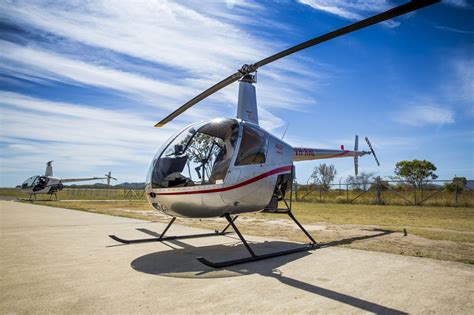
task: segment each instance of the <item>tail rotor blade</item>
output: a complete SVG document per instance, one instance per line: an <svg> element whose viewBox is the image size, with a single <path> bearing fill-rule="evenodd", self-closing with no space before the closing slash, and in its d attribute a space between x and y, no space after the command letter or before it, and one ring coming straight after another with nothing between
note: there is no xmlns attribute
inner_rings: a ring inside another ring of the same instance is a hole
<svg viewBox="0 0 474 315"><path fill-rule="evenodd" d="M354 156L354 166L355 174L357 177L358 173L358 156L356 156L358 155Z"/></svg>
<svg viewBox="0 0 474 315"><path fill-rule="evenodd" d="M379 167L380 165L379 161L372 146L370 141L369 141L368 137L365 137L365 139L368 145L372 155L373 155L376 162Z"/></svg>

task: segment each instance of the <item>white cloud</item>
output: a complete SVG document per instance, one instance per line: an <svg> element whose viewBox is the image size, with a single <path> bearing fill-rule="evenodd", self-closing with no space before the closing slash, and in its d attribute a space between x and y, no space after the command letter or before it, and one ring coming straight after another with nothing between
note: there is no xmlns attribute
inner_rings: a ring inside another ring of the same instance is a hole
<svg viewBox="0 0 474 315"><path fill-rule="evenodd" d="M471 35L474 34L474 31L464 30L451 27L444 26L440 25L436 25L434 26L438 29L444 30L461 34Z"/></svg>
<svg viewBox="0 0 474 315"><path fill-rule="evenodd" d="M144 1L140 2L114 1L101 1L72 3L51 2L46 5L42 2L30 1L19 1L14 6L2 1L0 7L5 18L15 23L44 30L92 46L108 49L142 59L162 64L201 75L208 75L218 73L227 74L246 61L261 58L268 47L234 25L211 18L179 3L164 1Z"/></svg>
<svg viewBox="0 0 474 315"><path fill-rule="evenodd" d="M454 117L454 113L449 109L445 108L435 105L413 105L394 113L392 119L397 122L407 125L412 126L439 125L450 124L455 122Z"/></svg>
<svg viewBox="0 0 474 315"><path fill-rule="evenodd" d="M457 98L468 103L471 107L474 106L474 58L467 58L463 59L457 59L454 63L455 72L455 76L459 84L457 86L455 94L457 95Z"/></svg>
<svg viewBox="0 0 474 315"><path fill-rule="evenodd" d="M181 126L158 129L153 127L153 122L138 115L127 112L120 112L113 110L99 109L85 105L55 102L30 97L16 93L0 92L0 111L1 119L0 140L3 144L0 162L2 169L2 174L8 174L14 172L33 172L40 164L41 168L46 161L53 159L62 170L62 174L81 175L77 172L89 172L101 166L115 167L131 178L135 178L141 175L142 181L146 173L147 166L159 146Z"/></svg>
<svg viewBox="0 0 474 315"><path fill-rule="evenodd" d="M18 1L14 5L0 1L0 17L12 23L37 32L49 32L73 41L65 44L61 39L58 43L24 46L0 41L3 63L0 59L0 70L37 83L45 84L60 82L77 85L89 85L110 89L129 96L133 101L167 110L158 114L162 116L234 71L244 63L254 62L283 48L275 40L269 41L253 37L239 25L245 17L246 10L261 11L261 6L245 1L230 2L232 10L226 9L225 5L212 4L212 14L202 13L199 2L190 2L185 5L166 1L135 3L120 1L73 2L51 2L46 5L40 1ZM258 75L264 83L266 79L272 83L259 88L259 103L269 110L273 108L300 109L315 102L304 96L307 89L315 90L322 81L319 72L308 70L308 63L299 62L296 56L268 66ZM157 68L171 67L170 73L177 76L156 76L121 70L122 66L120 58L116 63L108 59L107 65L101 64L107 52L87 50L88 54L81 54L81 48L71 50L77 43L108 50L155 63ZM208 107L199 104L179 119L189 120L221 115L228 113L224 108ZM218 94L212 96L206 101L216 104L236 104L235 88L228 87ZM261 117L275 125L280 124L271 113L263 111ZM224 15L234 19L219 18Z"/></svg>
<svg viewBox="0 0 474 315"><path fill-rule="evenodd" d="M301 3L309 6L314 9L338 16L350 20L361 20L370 16L370 14L382 12L390 8L389 2L385 0L352 0L348 1L334 0L297 0ZM391 28L399 26L400 22L389 20L382 23L384 25Z"/></svg>
<svg viewBox="0 0 474 315"><path fill-rule="evenodd" d="M459 7L469 7L467 0L443 0L443 3L454 6Z"/></svg>
<svg viewBox="0 0 474 315"><path fill-rule="evenodd" d="M125 94L146 95L150 97L168 97L174 99L178 96L183 95L191 97L192 89L181 87L152 79L141 75L117 70L102 66L98 66L35 48L26 47L6 41L0 40L0 61L3 60L1 67L13 73L18 73L24 78L30 77L45 80L60 81L72 84L88 85L120 91ZM7 60L14 62L10 65Z"/></svg>
<svg viewBox="0 0 474 315"><path fill-rule="evenodd" d="M155 121L206 88L233 72L244 63L251 63L285 48L288 44L256 37L244 29L243 25L269 24L260 4L241 0L229 3L231 9L222 3L213 3L209 14L200 2L145 1L132 3L112 0L91 2L33 1L0 2L0 19L27 32L14 34L13 42L0 39L0 70L3 82L26 86L30 84L38 91L41 84L51 89L50 96L67 84L88 90L91 86L119 96L120 105L108 104L112 109L95 108L90 97L91 105L75 104L71 101L55 102L15 93L0 92L1 129L0 134L2 146L1 162L2 173L31 172L32 167L43 166L45 161L54 159L63 173L92 170L101 165L118 165L134 169L122 172L130 178L138 178L136 167L145 169L154 152L163 140L186 122L221 116L234 116L237 99L237 84L229 86L192 109L165 129L152 128ZM262 126L270 130L280 127L284 121L272 113L272 109L300 110L316 102L306 96L308 91L314 92L324 80L322 74L313 70L317 63L295 56L267 66L259 74L258 99ZM285 28L274 22L259 29L259 34L271 27ZM261 18L255 18L255 10ZM131 105L123 110L127 102Z"/></svg>
<svg viewBox="0 0 474 315"><path fill-rule="evenodd" d="M471 57L469 50L466 54L459 52L452 56L448 62L443 66L444 74L444 80L437 90L442 92L440 96L444 102L449 104L460 113L468 115L462 117L464 118L474 116L474 58Z"/></svg>

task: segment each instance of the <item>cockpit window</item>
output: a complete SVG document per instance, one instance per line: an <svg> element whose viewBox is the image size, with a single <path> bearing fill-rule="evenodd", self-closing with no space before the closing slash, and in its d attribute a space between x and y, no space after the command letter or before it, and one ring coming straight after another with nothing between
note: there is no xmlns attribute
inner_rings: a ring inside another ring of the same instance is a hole
<svg viewBox="0 0 474 315"><path fill-rule="evenodd" d="M152 188L162 188L190 186L202 184L213 184L221 182L224 178L230 163L238 133L238 124L236 120L230 119L223 119L214 121L201 125L196 125L185 130L169 143L154 162L151 171L151 180Z"/></svg>
<svg viewBox="0 0 474 315"><path fill-rule="evenodd" d="M264 132L256 128L252 127L248 125L244 125L243 133L239 151L236 160L235 165L243 165L260 164L265 163L266 159L266 155L268 144L268 140Z"/></svg>
<svg viewBox="0 0 474 315"><path fill-rule="evenodd" d="M22 184L21 188L24 189L31 189L35 191L41 190L45 188L48 182L48 178L45 176L34 176L29 178Z"/></svg>
<svg viewBox="0 0 474 315"><path fill-rule="evenodd" d="M35 181L40 177L38 176L33 176L24 181L21 187L23 189L28 189L33 187L35 183Z"/></svg>

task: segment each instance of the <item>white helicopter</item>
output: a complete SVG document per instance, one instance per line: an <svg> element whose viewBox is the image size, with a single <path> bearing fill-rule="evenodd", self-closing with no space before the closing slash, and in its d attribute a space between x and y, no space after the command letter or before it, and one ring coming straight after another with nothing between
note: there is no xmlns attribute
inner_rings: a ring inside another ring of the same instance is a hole
<svg viewBox="0 0 474 315"><path fill-rule="evenodd" d="M231 225L251 255L240 259L218 262L212 262L202 257L197 259L208 266L218 268L275 257L317 248L318 244L296 219L291 211L293 179L295 175L293 162L297 161L349 157L353 157L357 173L358 157L371 153L379 164L368 138L365 138L371 151L359 151L357 135L354 150L334 150L310 148L295 148L261 128L259 124L255 87L255 73L257 69L272 62L301 50L343 35L439 2L439 0L415 0L343 28L315 38L266 58L254 64L242 66L240 70L195 97L158 123L155 127L161 127L200 101L235 81L239 81L239 88L237 110L237 118L222 118L192 124L168 140L157 152L150 167L146 182L146 194L149 202L157 210L171 216L172 219L159 237L143 239L127 240L110 234L111 238L125 244L219 235L224 235ZM234 222L238 214L262 210L288 214L310 240L309 244L298 248L261 255L255 253L237 228ZM196 235L164 236L168 229L178 216L192 218L226 217L228 224L223 231ZM278 207L279 200L285 205L282 209Z"/></svg>
<svg viewBox="0 0 474 315"><path fill-rule="evenodd" d="M33 195L36 200L36 195L41 194L50 194L50 201L53 195L57 198L57 192L62 190L64 187L64 183L78 182L85 181L98 180L107 179L107 185L110 185L111 179L118 180L112 176L110 171L102 177L76 178L62 179L53 177L53 172L52 161L47 161L45 173L43 176L37 175L33 176L24 181L21 187L22 192L30 195L30 201Z"/></svg>

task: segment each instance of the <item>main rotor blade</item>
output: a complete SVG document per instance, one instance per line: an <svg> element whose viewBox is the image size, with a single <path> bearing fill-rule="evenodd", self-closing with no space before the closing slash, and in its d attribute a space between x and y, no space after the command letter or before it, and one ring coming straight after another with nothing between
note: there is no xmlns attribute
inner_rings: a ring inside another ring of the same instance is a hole
<svg viewBox="0 0 474 315"><path fill-rule="evenodd" d="M260 67L282 58L299 51L335 38L378 23L391 19L436 3L440 2L440 0L414 0L379 14L339 29L297 45L259 61L250 66L254 71Z"/></svg>
<svg viewBox="0 0 474 315"><path fill-rule="evenodd" d="M238 80L243 76L241 72L236 72L225 79L214 85L208 89L198 95L183 105L166 117L156 124L155 127L161 127L172 120L179 115L197 103L216 92L230 84Z"/></svg>
<svg viewBox="0 0 474 315"><path fill-rule="evenodd" d="M378 23L388 20L439 2L441 0L412 0L412 1L391 9L382 13L352 24L332 32L325 34L302 43L275 54L250 65L244 65L240 70L196 96L156 124L155 127L161 127L197 103L216 92L246 75L254 72L260 67L299 51L335 38Z"/></svg>

